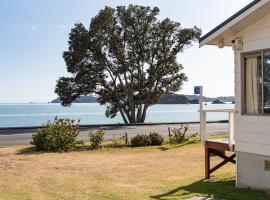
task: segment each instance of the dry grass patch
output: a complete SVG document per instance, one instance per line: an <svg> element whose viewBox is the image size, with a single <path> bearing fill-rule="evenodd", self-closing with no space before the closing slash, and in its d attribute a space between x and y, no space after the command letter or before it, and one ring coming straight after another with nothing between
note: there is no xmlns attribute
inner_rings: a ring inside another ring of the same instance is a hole
<svg viewBox="0 0 270 200"><path fill-rule="evenodd" d="M176 147L168 145L160 147L130 148L118 149L110 148L106 148L96 151L71 152L67 153L36 153L22 146L3 148L0 149L0 199L20 199L18 200L31 199L47 200L54 199L93 199L97 200L114 199L127 199L131 200L140 199L174 199L169 195L167 198L166 193L174 188L196 182L203 178L204 172L204 153L201 144L193 144L181 147ZM234 179L234 165L228 165L214 175L218 178ZM182 198L179 194L177 199ZM158 196L161 194L166 194L163 196Z"/></svg>

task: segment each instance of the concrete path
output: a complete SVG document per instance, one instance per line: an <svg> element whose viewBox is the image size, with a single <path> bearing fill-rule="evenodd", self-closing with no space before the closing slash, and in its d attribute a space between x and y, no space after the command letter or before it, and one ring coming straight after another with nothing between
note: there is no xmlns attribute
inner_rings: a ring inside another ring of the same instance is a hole
<svg viewBox="0 0 270 200"><path fill-rule="evenodd" d="M163 125L154 125L132 126L114 126L102 127L105 131L105 137L104 135L105 140L109 140L114 138L114 137L118 138L120 134L128 133L129 138L133 137L139 133L143 133L156 132L164 136L168 136L168 127L177 128L181 125L171 125L165 124ZM0 130L0 146L21 145L26 145L30 144L32 134L36 131L35 130L13 129L8 130ZM207 125L207 132L211 135L225 134L228 130L228 123L211 123ZM189 134L199 133L199 124L191 124L188 133ZM88 129L82 129L78 139L88 141Z"/></svg>

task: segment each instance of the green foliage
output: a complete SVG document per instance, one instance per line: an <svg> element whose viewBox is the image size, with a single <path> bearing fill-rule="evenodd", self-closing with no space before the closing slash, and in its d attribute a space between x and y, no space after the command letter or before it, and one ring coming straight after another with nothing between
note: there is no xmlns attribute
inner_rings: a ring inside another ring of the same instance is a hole
<svg viewBox="0 0 270 200"><path fill-rule="evenodd" d="M120 137L117 137L114 133L113 135L112 146L115 147L120 147L127 146L126 141L125 143L126 139L126 135L121 133L119 134L121 135L117 135Z"/></svg>
<svg viewBox="0 0 270 200"><path fill-rule="evenodd" d="M160 145L164 142L164 138L160 135L157 133L151 133L149 134L139 134L132 138L131 141L131 146L136 147L149 146L153 146Z"/></svg>
<svg viewBox="0 0 270 200"><path fill-rule="evenodd" d="M38 129L37 133L32 135L32 139L31 144L35 146L35 149L38 151L44 151L49 150L49 143L47 135L48 135L48 131L45 129L49 129L47 128L44 129L46 130L42 129Z"/></svg>
<svg viewBox="0 0 270 200"><path fill-rule="evenodd" d="M198 134L195 134L191 136L187 138L188 139L184 142L187 144L193 144L200 143L200 138L196 135Z"/></svg>
<svg viewBox="0 0 270 200"><path fill-rule="evenodd" d="M194 134L190 136L186 136L186 132L188 131L189 127L189 125L185 124L186 125L181 124L180 128L175 128L171 129L171 135L169 136L170 142L170 143L175 144L180 144L184 143L188 141L194 141L191 139L197 135L198 134Z"/></svg>
<svg viewBox="0 0 270 200"><path fill-rule="evenodd" d="M102 130L98 130L96 131L90 130L88 136L89 134L89 140L91 143L91 148L96 149L96 148L100 148L101 146L102 141L103 143L104 137L103 139L105 132Z"/></svg>
<svg viewBox="0 0 270 200"><path fill-rule="evenodd" d="M161 145L164 141L164 139L160 134L156 133L152 132L154 133L151 133L148 135L151 147L152 146L156 146Z"/></svg>
<svg viewBox="0 0 270 200"><path fill-rule="evenodd" d="M172 21L168 18L162 20L158 20L159 10L157 7L152 8L148 7L133 5L126 6L119 6L115 9L110 7L106 7L97 14L92 20L88 29L81 23L77 23L71 30L69 35L68 50L64 52L63 56L67 66L67 71L73 75L66 77L62 77L58 80L55 91L59 96L63 106L68 106L82 95L95 94L98 96L98 102L103 105L107 105L106 116L112 118L120 113L125 123L139 123L144 122L148 108L157 102L162 94L172 93L180 90L183 84L187 79L186 75L182 72L183 66L177 62L177 55L182 52L201 36L201 30L196 27L190 28L182 28L180 23Z"/></svg>
<svg viewBox="0 0 270 200"><path fill-rule="evenodd" d="M131 139L131 146L136 147L149 146L151 144L151 140L150 142L148 135L144 134L139 134L137 135Z"/></svg>
<svg viewBox="0 0 270 200"><path fill-rule="evenodd" d="M60 119L56 118L52 121L53 122L49 121L45 124L44 124L42 128L38 129L37 133L33 134L31 144L34 145L36 150L39 151L67 151L73 149L76 143L76 139L80 131L79 128L79 121L75 123L75 120L65 119Z"/></svg>

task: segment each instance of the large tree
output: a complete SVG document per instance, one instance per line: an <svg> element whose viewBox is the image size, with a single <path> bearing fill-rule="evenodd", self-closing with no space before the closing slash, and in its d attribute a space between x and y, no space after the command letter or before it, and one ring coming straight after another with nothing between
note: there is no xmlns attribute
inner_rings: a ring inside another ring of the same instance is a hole
<svg viewBox="0 0 270 200"><path fill-rule="evenodd" d="M176 56L200 37L202 31L196 27L190 28L182 28L180 24L167 18L163 20L157 20L160 9L134 5L129 5L128 7L120 6L115 9L110 7L106 7L97 14L91 21L89 29L86 29L82 23L77 23L71 30L69 37L69 49L62 54L67 66L67 71L73 75L69 77L61 77L57 82L55 91L59 96L63 106L68 106L81 95L96 94L101 105L107 105L106 116L112 118L120 113L125 123L141 123L145 121L147 109L152 105L156 103L162 94L175 92L180 90L183 84L187 79L186 75L182 72L183 67L177 60Z"/></svg>

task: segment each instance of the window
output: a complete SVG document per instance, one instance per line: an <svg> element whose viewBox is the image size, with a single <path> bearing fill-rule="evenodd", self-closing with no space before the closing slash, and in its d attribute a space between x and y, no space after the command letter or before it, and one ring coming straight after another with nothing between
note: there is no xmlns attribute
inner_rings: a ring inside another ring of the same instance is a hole
<svg viewBox="0 0 270 200"><path fill-rule="evenodd" d="M264 114L270 114L270 51L262 51L248 54L244 54L243 59L244 64L243 75L243 82L244 86L243 97L244 102L243 110L245 114L255 115Z"/></svg>
<svg viewBox="0 0 270 200"><path fill-rule="evenodd" d="M259 53L254 53L252 54L248 54L244 56L244 63L245 67L244 68L245 74L244 78L245 90L245 96L244 94L245 102L245 113L248 114L258 114L262 113L262 92L261 88L262 88L261 84L262 72L261 54Z"/></svg>
<svg viewBox="0 0 270 200"><path fill-rule="evenodd" d="M270 51L266 51L264 52L263 61L263 97L264 97L263 101L264 109L264 113L270 113Z"/></svg>

